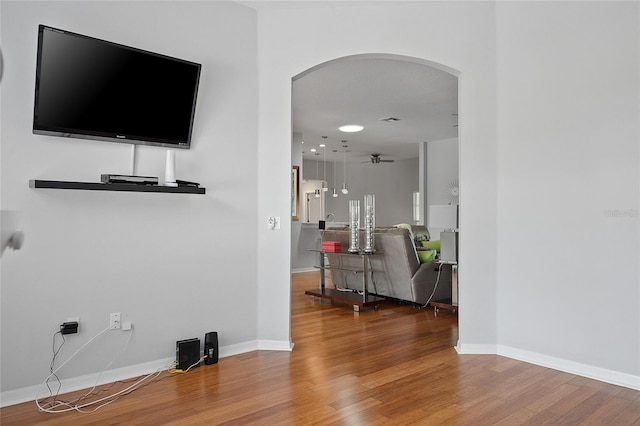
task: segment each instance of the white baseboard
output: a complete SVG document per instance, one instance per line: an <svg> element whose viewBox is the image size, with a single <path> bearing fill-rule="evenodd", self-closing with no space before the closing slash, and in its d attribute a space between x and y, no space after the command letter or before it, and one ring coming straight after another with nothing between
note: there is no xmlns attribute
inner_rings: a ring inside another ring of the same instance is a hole
<svg viewBox="0 0 640 426"><path fill-rule="evenodd" d="M576 362L564 359L502 345L497 345L497 354L503 356L538 365L608 383L633 389L640 390L640 376L636 376L629 374Z"/></svg>
<svg viewBox="0 0 640 426"><path fill-rule="evenodd" d="M98 386L152 373L156 371L168 369L176 359L171 357L115 369L103 372L101 376L97 373L62 380L61 394L89 388L97 384ZM255 340L237 344L220 347L220 358L227 357L243 353L259 350L292 351L293 343L287 341ZM36 385L0 393L0 408L30 401L34 401L41 385ZM45 395L37 395L41 398Z"/></svg>
<svg viewBox="0 0 640 426"><path fill-rule="evenodd" d="M101 385L152 373L156 371L168 369L176 358L167 358L106 371L101 374L97 373L64 379L61 384L60 394L71 392L78 390L90 388L95 385ZM30 401L34 401L42 385L37 385L24 388L2 392L0 395L0 407L8 406ZM42 394L37 397L43 397L46 395Z"/></svg>
<svg viewBox="0 0 640 426"><path fill-rule="evenodd" d="M258 350L283 351L292 351L294 346L293 342L287 341L263 340L258 340Z"/></svg>
<svg viewBox="0 0 640 426"><path fill-rule="evenodd" d="M568 373L604 382L637 390L640 390L640 376L636 376L572 361L503 345L479 344L461 344L459 341L455 348L458 354L494 354L549 368Z"/></svg>
<svg viewBox="0 0 640 426"><path fill-rule="evenodd" d="M293 348L293 344L288 341L260 340L255 340L233 345L225 346L224 348L220 348L220 357L226 357L258 350L283 351L291 351Z"/></svg>
<svg viewBox="0 0 640 426"><path fill-rule="evenodd" d="M485 344L463 344L458 342L456 346L454 347L458 354L497 354L497 345Z"/></svg>

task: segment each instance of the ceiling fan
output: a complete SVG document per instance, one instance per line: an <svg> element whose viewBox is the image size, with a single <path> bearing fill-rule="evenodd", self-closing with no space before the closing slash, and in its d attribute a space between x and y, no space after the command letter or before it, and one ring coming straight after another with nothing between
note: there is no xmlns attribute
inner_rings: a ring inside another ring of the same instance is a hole
<svg viewBox="0 0 640 426"><path fill-rule="evenodd" d="M374 153L375 154L371 154L370 159L369 161L364 161L360 163L366 163L370 162L373 164L379 164L384 162L387 163L392 163L396 160L385 160L381 159L382 154Z"/></svg>

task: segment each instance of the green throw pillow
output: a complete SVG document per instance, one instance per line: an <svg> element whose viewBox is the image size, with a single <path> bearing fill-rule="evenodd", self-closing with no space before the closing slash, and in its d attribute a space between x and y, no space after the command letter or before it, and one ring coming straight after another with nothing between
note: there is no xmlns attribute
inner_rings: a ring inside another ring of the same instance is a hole
<svg viewBox="0 0 640 426"><path fill-rule="evenodd" d="M438 250L436 251L440 252L440 240L434 240L430 241L422 241L422 247L424 247L429 248L433 250Z"/></svg>
<svg viewBox="0 0 640 426"><path fill-rule="evenodd" d="M435 258L435 250L422 250L417 252L420 262L421 263L426 263L433 262Z"/></svg>

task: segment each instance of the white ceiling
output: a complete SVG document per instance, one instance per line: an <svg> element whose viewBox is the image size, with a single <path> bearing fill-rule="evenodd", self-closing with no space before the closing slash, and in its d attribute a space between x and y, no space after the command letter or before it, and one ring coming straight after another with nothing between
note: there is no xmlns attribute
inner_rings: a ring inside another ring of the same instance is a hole
<svg viewBox="0 0 640 426"><path fill-rule="evenodd" d="M317 158L309 150L316 147L323 156L319 143L326 143L326 161L342 160L342 140L347 140L348 150L347 161L367 161L373 153L381 153L383 159L403 160L418 157L419 142L440 140L457 136L457 122L458 84L457 77L436 68L409 61L386 58L356 58L334 61L305 74L294 81L292 95L293 131L301 134L304 141L303 159ZM345 124L362 124L365 129L358 133L342 133L337 128ZM379 121L390 116L401 120L396 122Z"/></svg>

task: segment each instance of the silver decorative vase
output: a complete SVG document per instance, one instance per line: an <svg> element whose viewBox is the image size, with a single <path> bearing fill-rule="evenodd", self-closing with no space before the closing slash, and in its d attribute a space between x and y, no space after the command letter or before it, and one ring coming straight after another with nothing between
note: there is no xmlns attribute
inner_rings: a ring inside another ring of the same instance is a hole
<svg viewBox="0 0 640 426"><path fill-rule="evenodd" d="M360 205L359 200L349 200L349 214L350 222L349 220L350 230L350 246L348 251L352 253L356 253L360 251L359 242L360 213Z"/></svg>
<svg viewBox="0 0 640 426"><path fill-rule="evenodd" d="M375 243L374 239L375 223L375 195L365 195L364 198L365 243L364 251L367 253L371 253L375 252Z"/></svg>

